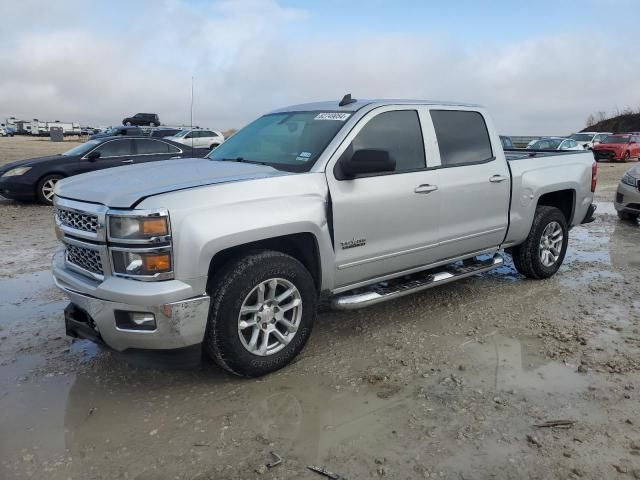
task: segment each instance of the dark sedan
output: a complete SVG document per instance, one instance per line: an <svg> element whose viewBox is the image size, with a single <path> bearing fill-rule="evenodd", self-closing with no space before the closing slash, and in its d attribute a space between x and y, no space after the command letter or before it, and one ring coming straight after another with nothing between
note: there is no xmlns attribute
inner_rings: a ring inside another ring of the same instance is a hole
<svg viewBox="0 0 640 480"><path fill-rule="evenodd" d="M0 195L12 199L24 201L36 200L45 204L52 204L54 185L62 178L101 169L162 160L201 156L201 153L186 146L162 139L143 137L121 136L91 140L62 154L19 161L0 166Z"/></svg>

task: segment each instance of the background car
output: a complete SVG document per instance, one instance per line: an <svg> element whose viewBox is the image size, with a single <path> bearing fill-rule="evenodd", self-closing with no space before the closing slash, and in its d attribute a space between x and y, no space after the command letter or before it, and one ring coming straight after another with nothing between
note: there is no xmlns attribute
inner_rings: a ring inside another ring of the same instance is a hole
<svg viewBox="0 0 640 480"><path fill-rule="evenodd" d="M90 140L109 137L113 136L134 135L140 136L144 135L144 131L140 127L122 126L118 126L114 127L109 127L103 132L91 135L89 138Z"/></svg>
<svg viewBox="0 0 640 480"><path fill-rule="evenodd" d="M586 149L592 149L594 145L599 143L608 136L612 134L611 132L582 132L578 133L574 133L568 137L574 140L581 145Z"/></svg>
<svg viewBox="0 0 640 480"><path fill-rule="evenodd" d="M628 161L631 159L640 157L640 135L624 134L608 135L605 140L593 147L594 156L597 161L603 160L618 161Z"/></svg>
<svg viewBox="0 0 640 480"><path fill-rule="evenodd" d="M160 125L159 115L152 113L136 113L134 116L123 119L122 124L129 126L149 126L154 127Z"/></svg>
<svg viewBox="0 0 640 480"><path fill-rule="evenodd" d="M500 139L503 149L511 149L515 148L512 138L510 136L506 136L500 135Z"/></svg>
<svg viewBox="0 0 640 480"><path fill-rule="evenodd" d="M167 137L169 140L196 148L202 148L213 149L223 143L225 139L222 133L218 131L203 129L186 129L170 137Z"/></svg>
<svg viewBox="0 0 640 480"><path fill-rule="evenodd" d="M163 138L173 136L182 131L182 128L173 128L162 127L158 128L150 130L150 136L156 138Z"/></svg>
<svg viewBox="0 0 640 480"><path fill-rule="evenodd" d="M640 216L640 167L636 166L626 172L619 183L616 194L614 205L620 219L625 220L637 221Z"/></svg>
<svg viewBox="0 0 640 480"><path fill-rule="evenodd" d="M117 136L90 140L62 154L23 160L7 164L0 168L0 194L7 198L25 201L36 200L45 204L52 204L54 186L60 179L71 176L102 169L170 159L194 156L191 148L163 139L144 137Z"/></svg>
<svg viewBox="0 0 640 480"><path fill-rule="evenodd" d="M546 137L530 142L526 149L541 150L584 150L584 148L573 139L560 137Z"/></svg>

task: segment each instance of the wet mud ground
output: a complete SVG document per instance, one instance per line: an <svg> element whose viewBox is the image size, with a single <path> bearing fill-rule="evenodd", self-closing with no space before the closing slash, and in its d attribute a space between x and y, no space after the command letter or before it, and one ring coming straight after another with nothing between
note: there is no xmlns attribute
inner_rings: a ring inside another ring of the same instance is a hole
<svg viewBox="0 0 640 480"><path fill-rule="evenodd" d="M602 164L598 194L599 208L596 222L572 229L567 257L558 275L546 281L529 281L517 274L509 261L499 270L356 312L321 312L304 353L288 368L256 381L230 377L208 362L196 368L176 368L167 361L141 366L83 340L72 340L64 336L62 311L67 302L53 286L47 267L56 246L49 207L0 202L0 479L322 479L305 466L319 465L346 478L543 479L640 479L640 225L619 221L609 202L625 166ZM282 456L282 464L267 470L271 450ZM535 427L551 420L569 420L569 426Z"/></svg>

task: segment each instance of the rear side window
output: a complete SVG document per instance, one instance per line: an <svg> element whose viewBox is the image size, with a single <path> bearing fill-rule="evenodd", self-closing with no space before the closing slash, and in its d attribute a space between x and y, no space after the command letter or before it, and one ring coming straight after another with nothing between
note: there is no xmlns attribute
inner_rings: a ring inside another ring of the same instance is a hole
<svg viewBox="0 0 640 480"><path fill-rule="evenodd" d="M135 140L137 148L137 153L141 155L144 154L160 154L173 153L177 151L175 147L167 143L150 139L138 139L140 140Z"/></svg>
<svg viewBox="0 0 640 480"><path fill-rule="evenodd" d="M396 172L408 171L425 168L425 156L423 139L417 111L391 111L382 113L370 120L357 135L352 142L349 149L352 153L358 150L369 149L388 151L391 158L396 160Z"/></svg>
<svg viewBox="0 0 640 480"><path fill-rule="evenodd" d="M442 166L453 166L474 163L481 163L492 159L493 155L488 131L483 116L478 112L468 111L432 110L430 114L433 122L440 151Z"/></svg>
<svg viewBox="0 0 640 480"><path fill-rule="evenodd" d="M97 149L100 153L100 158L122 156L132 155L132 143L130 139L124 139L122 140L115 140L109 141L105 143Z"/></svg>

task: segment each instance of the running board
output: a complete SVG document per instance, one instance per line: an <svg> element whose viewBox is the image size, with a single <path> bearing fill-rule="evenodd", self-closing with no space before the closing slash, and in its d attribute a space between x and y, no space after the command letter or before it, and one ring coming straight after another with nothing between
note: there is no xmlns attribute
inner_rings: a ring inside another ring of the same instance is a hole
<svg viewBox="0 0 640 480"><path fill-rule="evenodd" d="M333 308L340 310L348 310L366 307L424 290L494 269L503 265L505 261L501 255L497 254L492 258L485 260L479 260L468 266L456 265L449 267L445 270L434 273L426 273L414 275L407 282L393 285L377 284L362 292L338 295L333 298L331 303Z"/></svg>

